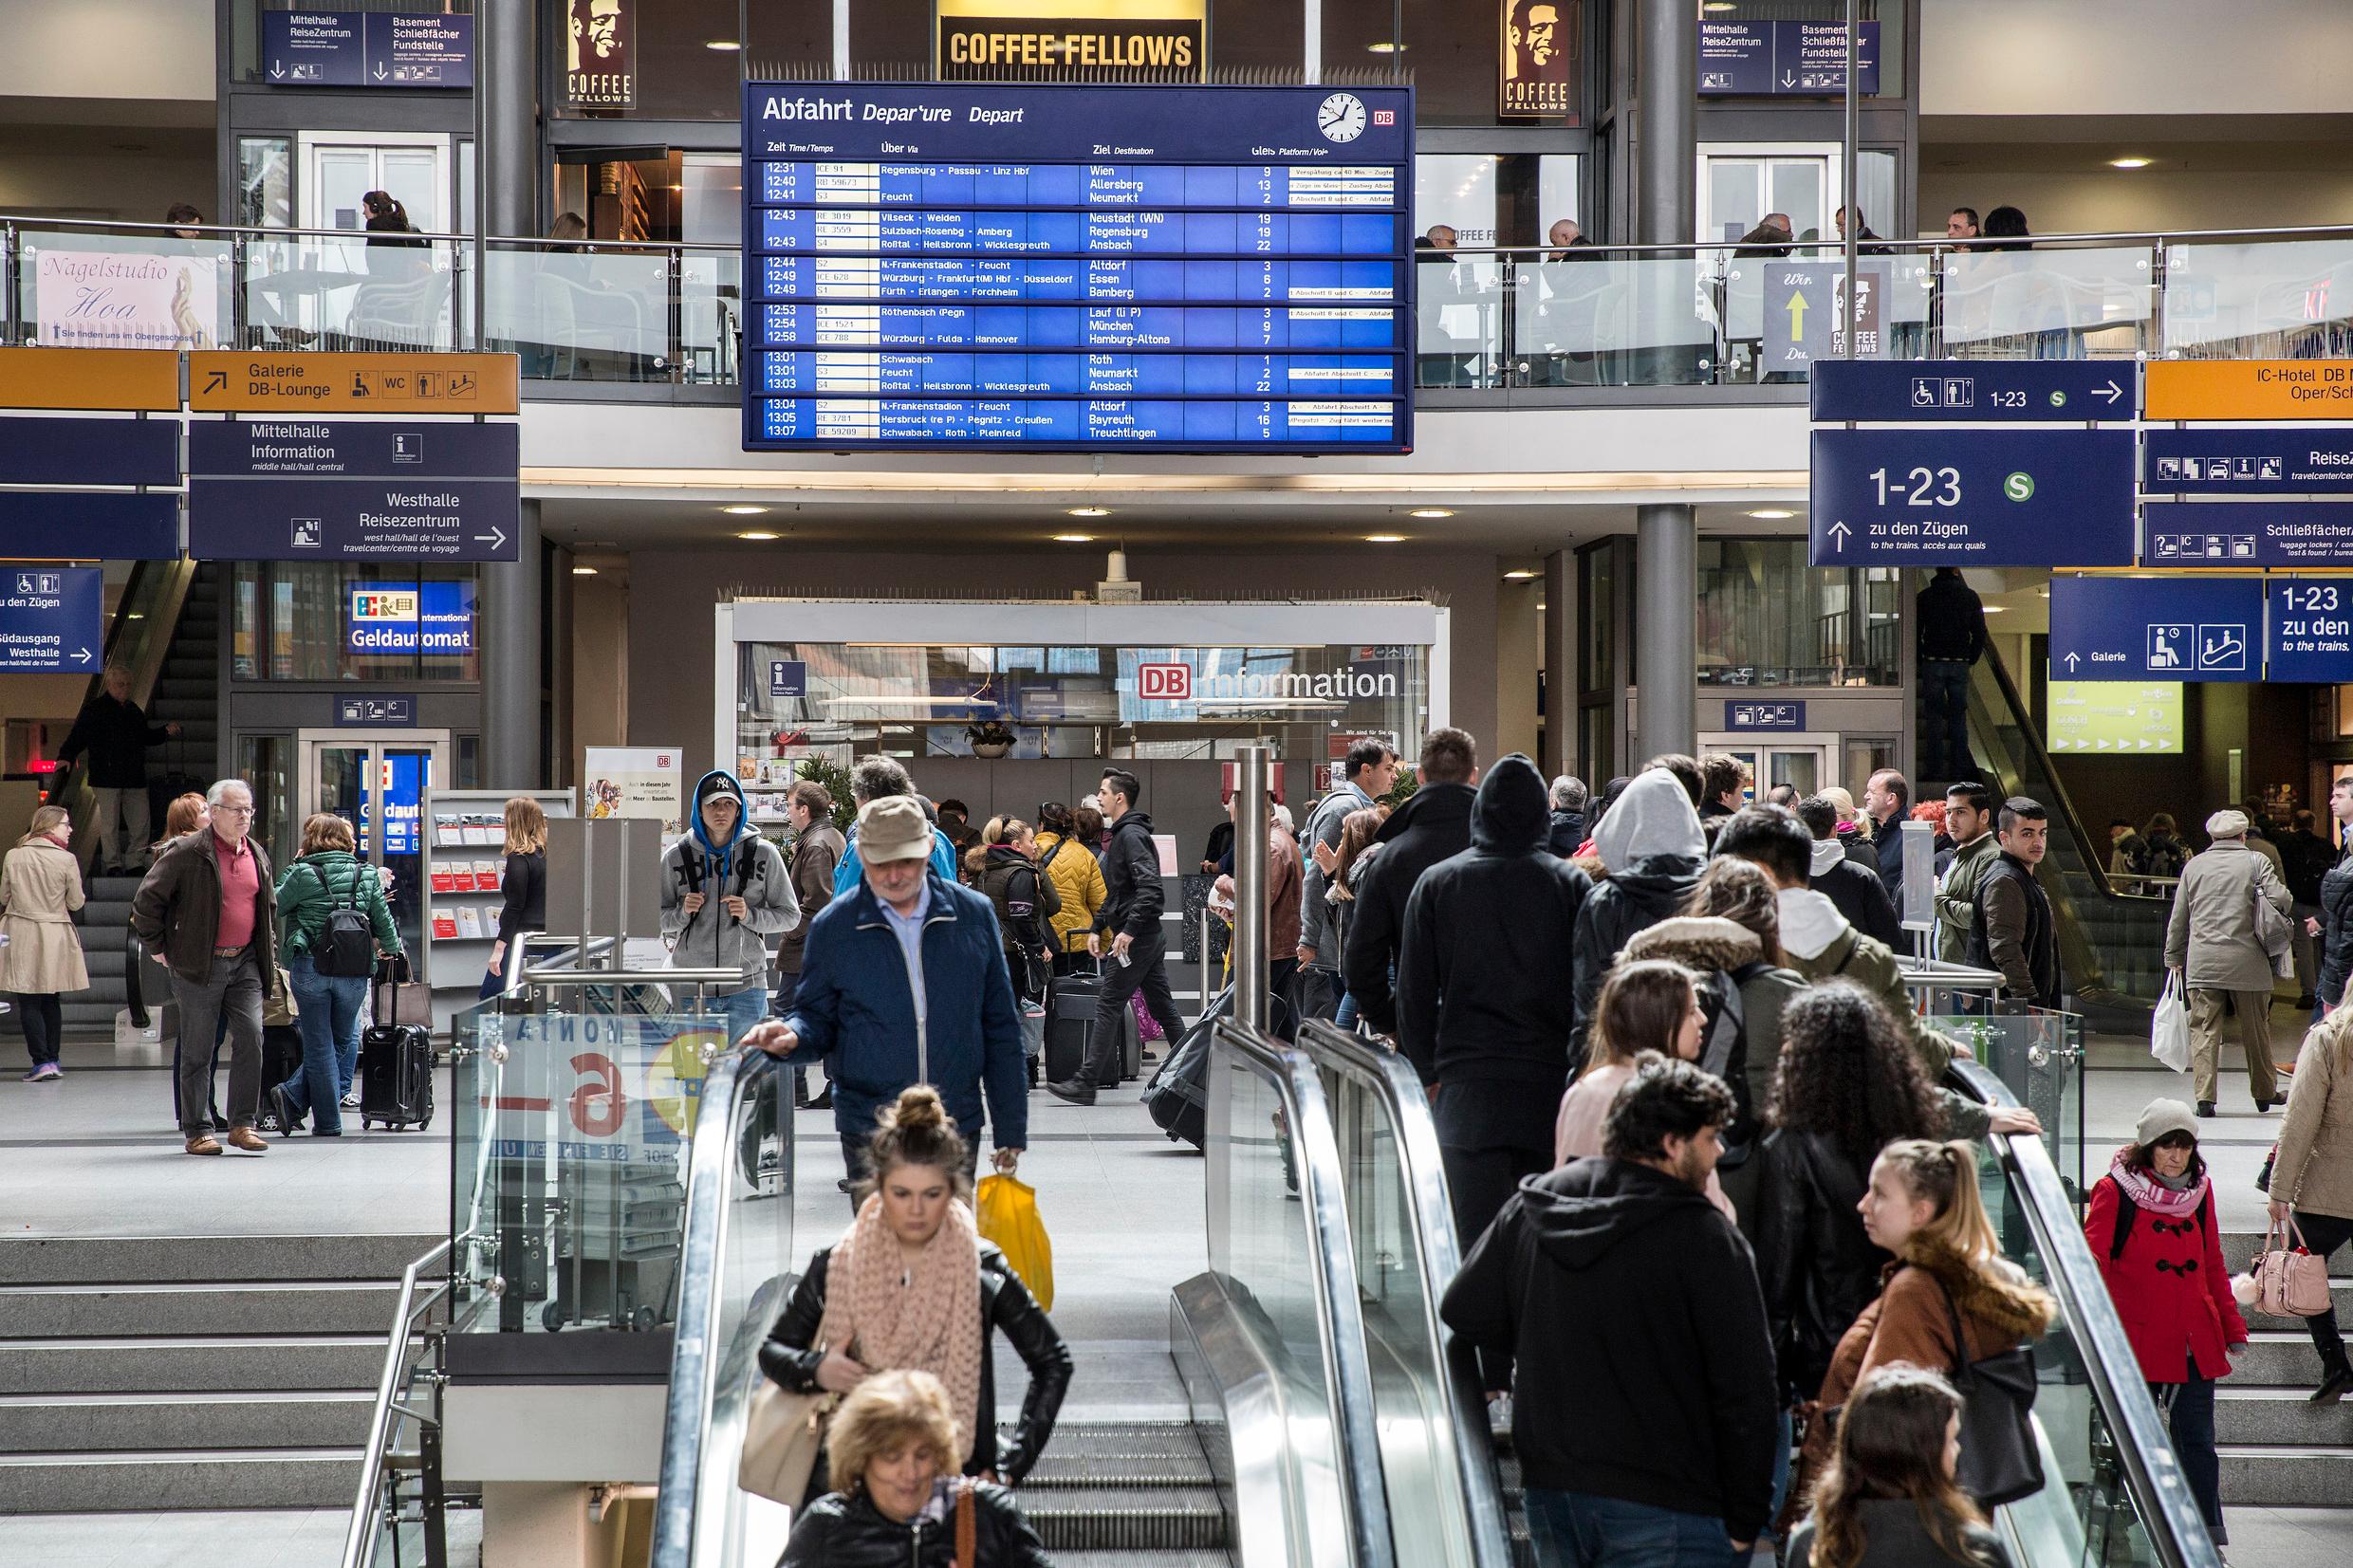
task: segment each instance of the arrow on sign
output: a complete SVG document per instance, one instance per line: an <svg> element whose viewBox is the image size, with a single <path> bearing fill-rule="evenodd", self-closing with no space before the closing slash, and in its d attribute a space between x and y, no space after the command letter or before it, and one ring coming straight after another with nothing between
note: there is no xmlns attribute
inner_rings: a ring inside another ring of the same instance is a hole
<svg viewBox="0 0 2353 1568"><path fill-rule="evenodd" d="M2122 395L2122 388L2112 378L2102 387L2094 389L2092 395L2101 397L2112 406Z"/></svg>
<svg viewBox="0 0 2353 1568"><path fill-rule="evenodd" d="M1790 335L1793 341L1802 341L1804 314L1807 307L1807 303L1802 294L1792 293L1788 308L1790 318Z"/></svg>
<svg viewBox="0 0 2353 1568"><path fill-rule="evenodd" d="M280 62L273 60L270 68L270 75L273 80L282 80L285 74L283 66Z"/></svg>
<svg viewBox="0 0 2353 1568"><path fill-rule="evenodd" d="M204 391L210 393L224 390L228 383L227 372L220 370L209 371Z"/></svg>
<svg viewBox="0 0 2353 1568"><path fill-rule="evenodd" d="M92 655L87 648L79 648L73 656L77 662L86 664L91 661Z"/></svg>
<svg viewBox="0 0 2353 1568"><path fill-rule="evenodd" d="M1781 85L1786 89L1793 88L1796 83L1794 75L1788 71L1785 71Z"/></svg>
<svg viewBox="0 0 2353 1568"><path fill-rule="evenodd" d="M2080 661L2080 655L2071 652L2066 656L2066 662L2071 673L2075 671Z"/></svg>
<svg viewBox="0 0 2353 1568"><path fill-rule="evenodd" d="M1833 542L1835 551L1842 553L1845 540L1852 530L1842 521L1834 522L1826 531Z"/></svg>
<svg viewBox="0 0 2353 1568"><path fill-rule="evenodd" d="M506 542L506 537L501 529L494 523L491 533L472 536L476 542L486 541L492 544L494 549L501 547Z"/></svg>
<svg viewBox="0 0 2353 1568"><path fill-rule="evenodd" d="M376 79L380 82L384 80L386 76L385 68L381 62L378 62L374 73Z"/></svg>

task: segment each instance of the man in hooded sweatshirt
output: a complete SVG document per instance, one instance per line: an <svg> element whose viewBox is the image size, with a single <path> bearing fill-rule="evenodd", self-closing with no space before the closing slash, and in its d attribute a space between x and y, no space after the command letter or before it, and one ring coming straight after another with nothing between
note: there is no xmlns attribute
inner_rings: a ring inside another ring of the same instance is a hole
<svg viewBox="0 0 2353 1568"><path fill-rule="evenodd" d="M1692 794L1675 772L1655 766L1636 776L1596 828L1595 847L1610 876L1594 889L1579 913L1572 948L1575 1020L1571 1069L1583 1062L1585 1039L1603 982L1628 940L1641 931L1678 913L1699 879L1707 845Z"/></svg>
<svg viewBox="0 0 2353 1568"><path fill-rule="evenodd" d="M1885 887L1872 867L1855 859L1836 835L1840 812L1830 797L1819 794L1803 799L1793 809L1812 837L1811 870L1806 885L1828 898L1850 926L1894 951L1904 946L1901 924Z"/></svg>
<svg viewBox="0 0 2353 1568"><path fill-rule="evenodd" d="M1472 1248L1441 1301L1442 1319L1479 1347L1515 1352L1513 1445L1521 1463L1536 1561L1547 1568L1643 1568L1742 1560L1769 1522L1779 1412L1773 1351L1753 1256L1747 1241L1703 1193L1736 1106L1730 1089L1695 1065L1646 1052L1609 1109L1603 1153L1524 1182Z"/></svg>
<svg viewBox="0 0 2353 1568"><path fill-rule="evenodd" d="M1360 1017L1379 1035L1395 1036L1399 1011L1390 975L1400 951L1405 907L1419 877L1431 866L1468 848L1477 770L1475 742L1467 731L1449 727L1430 731L1421 747L1416 793L1389 817L1373 838L1381 851L1368 871L1356 876L1355 900L1343 956L1346 991L1356 998Z"/></svg>
<svg viewBox="0 0 2353 1568"><path fill-rule="evenodd" d="M732 773L714 769L697 782L688 833L667 850L662 860L661 926L677 968L735 968L741 984L715 998L728 1016L731 1044L764 1019L768 1011L769 939L798 929L801 918L799 899L777 848L750 826L740 785Z"/></svg>
<svg viewBox="0 0 2353 1568"><path fill-rule="evenodd" d="M1566 1083L1572 1012L1557 978L1558 954L1570 941L1591 884L1584 873L1550 852L1548 797L1542 775L1526 756L1515 753L1497 761L1477 789L1471 823L1472 846L1423 872L1407 901L1396 985L1399 1047L1434 1096L1432 1111L1459 1238L1479 1235L1524 1178L1552 1167L1554 1116ZM1490 1392L1498 1395L1509 1388L1509 1359L1498 1356L1488 1360Z"/></svg>

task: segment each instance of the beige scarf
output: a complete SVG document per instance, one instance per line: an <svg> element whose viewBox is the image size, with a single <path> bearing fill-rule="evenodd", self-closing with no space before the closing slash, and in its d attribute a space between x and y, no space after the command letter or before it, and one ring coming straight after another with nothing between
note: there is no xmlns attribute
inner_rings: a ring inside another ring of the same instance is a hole
<svg viewBox="0 0 2353 1568"><path fill-rule="evenodd" d="M977 1428L982 1341L977 1234L972 1210L962 1200L951 1200L943 1225L910 1268L883 1215L880 1194L870 1194L829 1256L826 1296L818 1339L827 1350L840 1345L869 1370L920 1369L941 1378L957 1417L958 1467L971 1458Z"/></svg>

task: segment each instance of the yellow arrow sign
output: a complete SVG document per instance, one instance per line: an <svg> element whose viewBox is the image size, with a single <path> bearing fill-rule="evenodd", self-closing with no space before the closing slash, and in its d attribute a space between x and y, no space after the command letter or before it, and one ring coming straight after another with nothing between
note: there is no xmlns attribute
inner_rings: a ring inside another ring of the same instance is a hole
<svg viewBox="0 0 2353 1568"><path fill-rule="evenodd" d="M1803 323L1807 303L1803 295L1793 293L1788 306L1790 319L1790 336L1793 341L1803 341Z"/></svg>

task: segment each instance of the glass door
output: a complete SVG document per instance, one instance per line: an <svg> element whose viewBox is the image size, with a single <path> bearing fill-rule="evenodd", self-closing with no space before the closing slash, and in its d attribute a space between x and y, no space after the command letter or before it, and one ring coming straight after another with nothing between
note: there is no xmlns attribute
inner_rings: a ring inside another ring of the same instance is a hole
<svg viewBox="0 0 2353 1568"><path fill-rule="evenodd" d="M1769 213L1788 217L1793 242L1835 240L1830 218L1840 182L1839 151L1800 145L1758 147L1720 145L1701 149L1699 163L1699 240L1703 243L1735 241L1751 231Z"/></svg>
<svg viewBox="0 0 2353 1568"><path fill-rule="evenodd" d="M326 811L350 821L361 858L381 870L394 919L404 946L421 974L424 943L422 809L425 791L438 784L448 787L450 741L446 731L304 732L302 817Z"/></svg>
<svg viewBox="0 0 2353 1568"><path fill-rule="evenodd" d="M1698 742L1703 750L1723 752L1740 758L1753 781L1747 797L1751 802L1768 798L1776 786L1788 785L1799 800L1839 781L1836 766L1840 742L1836 735L1802 735L1783 741L1766 741L1753 734L1718 733L1699 735Z"/></svg>

